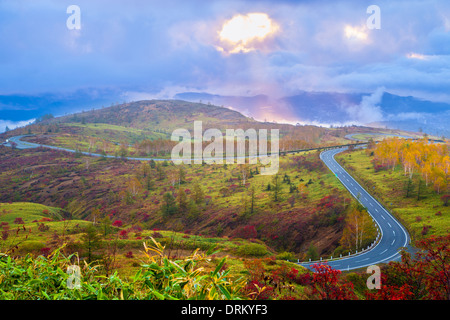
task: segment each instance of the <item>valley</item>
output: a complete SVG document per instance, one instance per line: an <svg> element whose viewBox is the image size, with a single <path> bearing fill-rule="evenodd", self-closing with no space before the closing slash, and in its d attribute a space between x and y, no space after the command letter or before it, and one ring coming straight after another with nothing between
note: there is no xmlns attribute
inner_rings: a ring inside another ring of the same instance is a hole
<svg viewBox="0 0 450 320"><path fill-rule="evenodd" d="M20 141L35 143L34 147L25 149L0 144L0 219L2 235L1 251L18 257L48 255L58 249L67 256L75 254L88 263L99 263L102 274L109 275L114 272L127 279L140 270L145 254L143 243L151 243L155 239L170 260L187 259L196 248L205 253L214 247L220 251L214 254L212 267L226 257L228 270L235 280L242 278L260 283L259 275L246 271L248 264L256 265L266 274L288 268L296 275L289 280L295 288L294 299L304 299L312 294L308 286L310 272L295 262L344 255L367 246L377 239L372 223L363 223L357 233L352 218L370 222L372 218L322 161L318 150L280 154L278 174L261 175L262 164L208 164L174 165L170 158L170 152L176 142L170 141L170 128L187 127L199 116L209 128L278 128L280 132L280 152L352 143L346 136L367 141L372 149L371 137L407 135L421 136L416 133L380 130L362 127L327 128L260 123L233 112L229 113L219 107L175 101L143 101L51 119L1 134L4 139L25 135ZM431 189L422 188L421 201L403 200L400 193L384 192L384 184L393 189L401 189L402 169L397 170L394 176L374 172L368 149L348 151L336 157L344 167L412 232L414 241L448 234L448 208ZM268 295L278 299L291 296L285 286L278 295ZM415 217L402 207L417 208ZM351 272L345 276L362 278L362 274ZM141 117L137 122L132 112L140 113ZM360 288L356 295L365 296L364 290ZM431 216L434 212L440 212L438 219ZM430 231L418 235L425 228ZM67 148L69 152L55 148Z"/></svg>

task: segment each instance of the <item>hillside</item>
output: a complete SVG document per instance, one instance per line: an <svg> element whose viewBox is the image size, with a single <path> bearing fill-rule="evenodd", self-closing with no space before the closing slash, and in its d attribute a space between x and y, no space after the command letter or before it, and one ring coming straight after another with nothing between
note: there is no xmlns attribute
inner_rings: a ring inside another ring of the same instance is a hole
<svg viewBox="0 0 450 320"><path fill-rule="evenodd" d="M328 172L318 158L318 153L294 155L282 157L275 190L273 177L259 175L260 165L239 165L175 166L169 162L157 163L96 158L46 149L13 150L0 146L1 173L0 178L0 202L25 201L63 208L73 218L99 221L105 217L150 229L171 230L211 236L222 236L242 238L254 238L262 240L274 250L296 252L297 258L304 259L311 244L316 247L318 254L332 252L338 248L344 225L343 218L352 201L332 174ZM168 206L167 193L173 197L172 211L165 213L164 205ZM283 237L278 236L282 229ZM274 202L274 193L278 196Z"/></svg>
<svg viewBox="0 0 450 320"><path fill-rule="evenodd" d="M373 133L410 135L412 134L404 131L354 126L331 128L309 125L295 125L271 122L259 122L247 117L236 111L230 109L209 104L198 103L176 100L147 100L120 104L58 117L48 115L41 117L37 123L0 134L0 138L5 139L14 135L31 134L35 135L24 139L32 142L86 152L92 152L117 156L126 154L135 157L157 157L168 158L175 143L169 140L174 129L181 128L189 130L192 134L194 121L202 121L202 129L217 128L223 132L227 129L268 129L266 130L278 129L280 133L280 151L304 149L321 146L346 144L352 139L346 138L353 134Z"/></svg>
<svg viewBox="0 0 450 320"><path fill-rule="evenodd" d="M92 110L61 117L56 120L60 123L77 122L82 121L92 123L99 123L108 124L143 130L163 130L168 131L185 126L193 121L203 121L205 127L212 125L228 125L252 121L238 112L226 108L198 103L191 103L179 100L146 100L116 105L106 108Z"/></svg>

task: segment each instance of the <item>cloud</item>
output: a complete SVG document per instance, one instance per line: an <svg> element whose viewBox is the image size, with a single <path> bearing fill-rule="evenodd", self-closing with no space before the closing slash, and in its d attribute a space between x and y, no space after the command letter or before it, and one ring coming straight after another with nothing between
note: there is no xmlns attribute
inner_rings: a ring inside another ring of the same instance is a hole
<svg viewBox="0 0 450 320"><path fill-rule="evenodd" d="M386 120L398 121L413 120L423 120L427 118L428 117L433 116L427 113L409 112L401 112L401 113L389 115L387 115Z"/></svg>
<svg viewBox="0 0 450 320"><path fill-rule="evenodd" d="M367 27L363 26L360 27L347 25L345 28L345 37L350 40L364 41L368 39L368 36Z"/></svg>
<svg viewBox="0 0 450 320"><path fill-rule="evenodd" d="M232 54L242 52L246 53L251 51L268 47L266 44L268 38L279 32L279 26L265 13L249 13L245 15L238 14L226 21L219 32L220 43L216 47L219 51Z"/></svg>
<svg viewBox="0 0 450 320"><path fill-rule="evenodd" d="M372 94L367 96L363 96L360 105L355 105L343 106L344 110L346 111L350 118L360 124L366 124L372 122L383 121L383 114L379 105L381 102L385 89L384 87L379 88Z"/></svg>
<svg viewBox="0 0 450 320"><path fill-rule="evenodd" d="M413 59L426 60L430 59L430 56L425 55L423 54L411 52L412 53L409 53L405 56L409 59Z"/></svg>
<svg viewBox="0 0 450 320"><path fill-rule="evenodd" d="M0 120L0 133L2 133L6 131L6 127L7 127L11 130L16 128L18 127L22 127L32 123L36 120L34 119L20 121Z"/></svg>

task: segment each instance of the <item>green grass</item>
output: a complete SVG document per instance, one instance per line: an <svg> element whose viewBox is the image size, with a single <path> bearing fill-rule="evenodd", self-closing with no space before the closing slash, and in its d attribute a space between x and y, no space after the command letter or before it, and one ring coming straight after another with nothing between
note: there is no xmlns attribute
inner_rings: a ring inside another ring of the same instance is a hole
<svg viewBox="0 0 450 320"><path fill-rule="evenodd" d="M360 150L349 153L344 153L336 156L336 158L358 181L364 185L367 190L401 221L405 224L414 238L421 238L423 228L427 226L431 226L428 232L425 236L434 235L445 235L449 233L450 227L450 208L444 206L440 198L443 194L438 194L430 187L426 187L424 182L421 188L420 200L417 200L419 174L413 175L413 182L414 188L410 197L406 198L406 184L409 178L404 175L401 167L397 166L394 171L387 170L375 171L371 162L372 157L368 156L364 150Z"/></svg>
<svg viewBox="0 0 450 320"><path fill-rule="evenodd" d="M43 218L60 218L60 209L46 206L40 204L23 202L15 203L0 203L0 222L8 223L10 234L7 240L0 240L0 252L15 244L19 246L19 253L23 254L30 253L38 254L42 248L49 246L55 234L61 237L64 233L67 237L66 241L72 241L79 242L83 233L83 229L93 222L82 220L43 220ZM226 237L207 237L166 230L144 230L140 232L129 232L127 239L117 239L117 246L121 255L130 250L142 258L143 242L151 243L150 237L154 238L166 247L166 251L174 255L185 255L197 249L206 251L213 247L222 255L240 256L243 249L252 246L256 246L265 252L264 256L275 255L262 241L257 240L233 239ZM129 259L120 258L122 262L121 274L129 274L133 269ZM120 229L127 229L129 225L125 225L121 228L113 228L113 233L108 234L106 238L102 236L104 240L108 239L113 240ZM37 226L41 223L48 226L48 230L40 231ZM21 218L26 224L17 224L13 221L17 218ZM98 232L102 234L102 226L98 223ZM0 227L0 231L6 230ZM252 257L252 253L247 256Z"/></svg>
<svg viewBox="0 0 450 320"><path fill-rule="evenodd" d="M35 220L39 220L43 218L43 217L60 220L61 218L61 209L47 206L35 203L23 202L15 202L13 203L0 203L0 222L7 222L12 224L16 218L22 218L26 224L30 223Z"/></svg>
<svg viewBox="0 0 450 320"><path fill-rule="evenodd" d="M62 220L61 209L47 206L35 203L23 202L15 202L13 203L0 203L0 223L8 223L7 227L0 227L0 231L4 231L9 230L9 237L5 240L0 240L0 252L14 245L18 245L20 253L32 252L37 253L41 248L46 247L51 240L54 234L60 235L64 234L68 235L76 224L82 229L92 222L79 220ZM44 231L39 230L39 224L43 224L49 228ZM16 218L21 218L25 224L15 223ZM69 237L77 238L77 234L75 233Z"/></svg>
<svg viewBox="0 0 450 320"><path fill-rule="evenodd" d="M272 183L273 175L264 175L258 174L247 180L251 185L244 191L236 192L229 196L223 197L220 193L220 189L225 186L233 184L239 185L239 181L227 182L232 177L237 178L239 173L237 165L228 165L226 168L222 165L207 165L203 166L187 166L187 176L194 176L201 173L200 178L191 182L197 181L202 187L214 200L215 204L221 207L226 206L238 206L242 204L243 196L249 201L249 191L251 187L255 187L255 192L257 200L257 207L262 208L273 204L272 196L272 192L266 190L269 183ZM289 176L292 183L296 186L304 186L303 190L308 193L308 200L317 201L330 194L330 189L336 189L345 193L345 188L339 181L334 174L327 170L325 173L296 168L292 168L286 165L292 158L301 155L310 156L312 152L302 152L302 153L280 157L280 169L278 173L281 181L286 173ZM289 184L281 182L281 200L281 203L291 196L289 192ZM313 184L306 185L310 179ZM209 179L201 179L206 175ZM255 171L255 166L249 166Z"/></svg>
<svg viewBox="0 0 450 320"><path fill-rule="evenodd" d="M102 137L104 132L111 131L115 133L124 133L131 136L134 135L140 135L144 134L148 139L155 138L153 139L162 138L167 138L166 134L157 132L130 127L121 126L117 125L102 123L88 123L84 124L78 123L65 123L64 126L70 126L80 128L86 135L91 136L98 137Z"/></svg>
<svg viewBox="0 0 450 320"><path fill-rule="evenodd" d="M51 144L59 147L88 152L89 146L89 137L100 139L90 151L95 152L97 148L102 149L102 140L107 141L113 144L113 150L110 154L114 155L114 152L120 150L118 145L124 142L131 145L139 141L146 140L169 139L170 137L165 133L148 130L144 130L135 128L103 123L88 123L84 124L78 123L65 123L61 129L72 133L60 134L52 138L52 143ZM135 151L133 147L129 146L129 152ZM73 132L72 128L77 130Z"/></svg>

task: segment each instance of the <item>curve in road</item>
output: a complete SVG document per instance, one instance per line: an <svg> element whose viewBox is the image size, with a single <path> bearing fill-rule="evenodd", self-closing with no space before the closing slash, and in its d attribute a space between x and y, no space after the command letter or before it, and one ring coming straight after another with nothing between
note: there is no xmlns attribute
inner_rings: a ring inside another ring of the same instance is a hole
<svg viewBox="0 0 450 320"><path fill-rule="evenodd" d="M4 146L12 147L11 142L15 143L15 148L20 149L26 149L42 147L48 148L56 150L69 152L76 153L76 150L63 148L54 146L38 144L21 140L21 138L29 136L34 136L32 135L21 135L19 136L10 137L7 142L3 143ZM160 161L169 160L171 159L155 158L148 158L128 157L124 158L131 160L136 160L147 161L151 160ZM110 155L104 155L95 153L85 152L79 152L83 154L96 157L117 158L116 156Z"/></svg>
<svg viewBox="0 0 450 320"><path fill-rule="evenodd" d="M337 162L333 156L347 149L345 148L340 148L322 152L320 156L321 159L355 198L365 207L374 220L378 227L380 233L378 242L370 249L348 257L332 260L328 260L326 263L334 269L343 270L349 270L367 267L371 265L392 261L399 260L401 257L399 249L405 247L409 249L410 237L406 229L376 200L346 171ZM304 262L299 264L310 269L312 262Z"/></svg>

